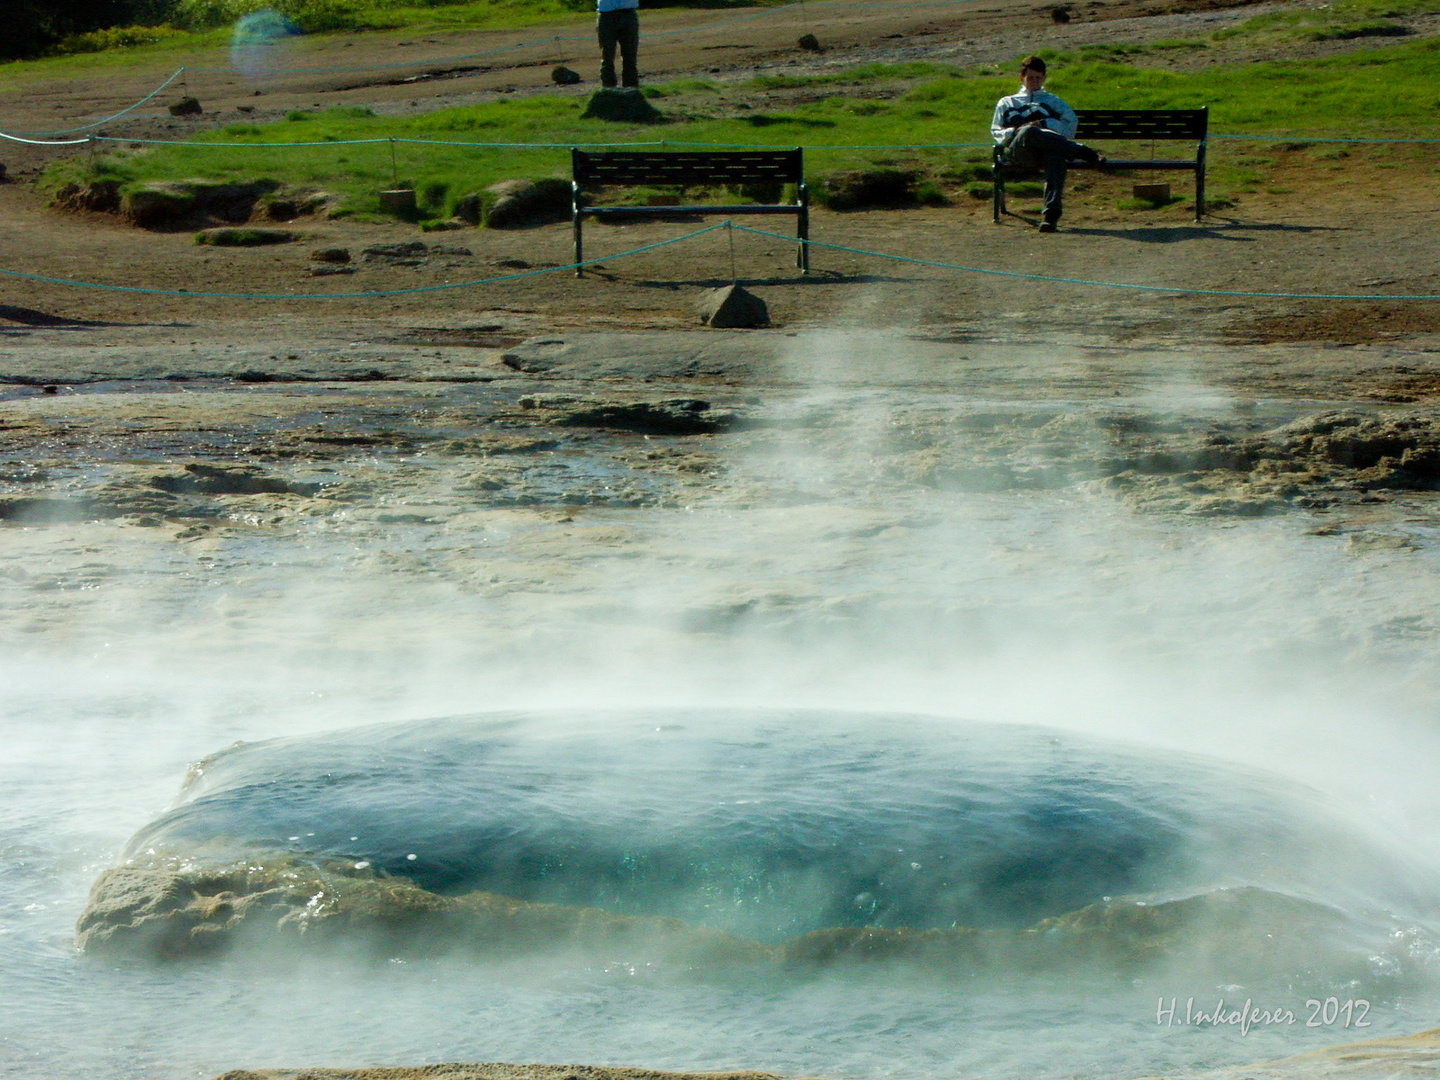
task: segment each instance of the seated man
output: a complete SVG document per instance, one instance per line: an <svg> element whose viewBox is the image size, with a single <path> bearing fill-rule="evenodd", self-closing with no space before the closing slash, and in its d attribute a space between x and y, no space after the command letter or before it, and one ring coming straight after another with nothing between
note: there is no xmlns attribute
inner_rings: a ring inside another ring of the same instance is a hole
<svg viewBox="0 0 1440 1080"><path fill-rule="evenodd" d="M992 123L992 136L1004 150L1003 163L1016 167L1043 169L1045 185L1041 232L1054 232L1062 211L1062 193L1068 165L1073 161L1094 165L1104 160L1096 151L1072 140L1077 128L1076 114L1061 98L1042 89L1046 76L1046 63L1040 56L1030 55L1021 62L1022 87L1017 93L1000 99L996 106Z"/></svg>

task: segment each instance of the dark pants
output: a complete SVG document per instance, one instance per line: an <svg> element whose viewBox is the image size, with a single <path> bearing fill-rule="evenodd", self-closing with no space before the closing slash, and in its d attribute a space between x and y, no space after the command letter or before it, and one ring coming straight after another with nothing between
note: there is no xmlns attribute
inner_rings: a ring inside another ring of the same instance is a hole
<svg viewBox="0 0 1440 1080"><path fill-rule="evenodd" d="M1005 155L1006 163L1017 168L1042 170L1044 175L1043 217L1052 224L1060 218L1063 208L1063 187L1066 179L1068 164L1072 161L1084 161L1092 164L1099 158L1094 150L1045 128L1036 125L1021 129L1009 145Z"/></svg>
<svg viewBox="0 0 1440 1080"><path fill-rule="evenodd" d="M621 57L621 75L620 84L627 87L638 87L639 83L637 62L639 35L638 11L634 8L599 12L597 18L597 34L602 56L600 76L603 87L616 87L615 54L618 45Z"/></svg>

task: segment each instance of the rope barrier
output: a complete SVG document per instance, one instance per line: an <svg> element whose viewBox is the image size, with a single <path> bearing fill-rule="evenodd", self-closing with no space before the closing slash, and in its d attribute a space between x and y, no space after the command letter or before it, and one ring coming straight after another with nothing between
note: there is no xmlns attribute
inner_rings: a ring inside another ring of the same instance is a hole
<svg viewBox="0 0 1440 1080"><path fill-rule="evenodd" d="M524 271L495 277L411 288L341 293L315 293L309 294L216 292L117 285L56 278L0 268L0 275L48 284L115 292L203 299L276 300L303 300L372 299L446 291L507 282L525 278L595 266L603 262L625 258L673 245L725 227L727 223L717 223L687 234L600 258Z"/></svg>
<svg viewBox="0 0 1440 1080"><path fill-rule="evenodd" d="M542 150L613 147L634 148L659 147L690 148L793 149L794 141L777 144L670 140L579 142L500 142L428 139L412 137L380 137L359 139L283 142L224 142L212 140L177 140L99 135L61 142L41 142L18 138L0 131L0 138L35 145L71 146L90 141L184 148L215 149L274 149L304 147L339 147L385 143L479 149L531 149ZM1295 135L1262 135L1212 134L1208 138L1276 142L1440 145L1440 139L1413 139L1391 138L1346 139ZM968 142L916 144L805 144L804 149L812 151L840 150L849 151L910 151L990 148L992 141Z"/></svg>
<svg viewBox="0 0 1440 1080"><path fill-rule="evenodd" d="M49 131L23 131L10 134L18 136L44 137L71 134L96 128L124 116L152 100L185 72L186 68L181 66L151 92L124 109L101 120L88 124L72 128Z"/></svg>
<svg viewBox="0 0 1440 1080"><path fill-rule="evenodd" d="M342 293L296 294L210 292L115 285L49 277L0 268L0 275L48 284L107 291L204 299L293 300L370 299L444 291L501 283L623 259L683 242L722 228L781 241L788 245L796 243L796 237L740 225L728 220L686 234L597 259L469 281L400 289ZM1044 283L1187 295L1253 299L1400 301L1440 301L1440 294L1331 294L1207 289L1182 286L1153 285L1055 276L964 265L870 250L811 239L806 242L814 247L940 269Z"/></svg>
<svg viewBox="0 0 1440 1080"><path fill-rule="evenodd" d="M74 143L87 141L213 149L270 149L307 147L340 147L388 143L408 145L480 149L587 149L611 147L620 148L734 148L760 150L793 149L796 143L770 144L722 142L676 141L672 140L538 143L514 143L424 139L407 137L380 137L364 139L281 142L229 142L135 138L96 135ZM809 144L807 150L941 150L986 147L994 145L989 141L964 143L858 145L838 144ZM37 145L72 145L55 143Z"/></svg>
<svg viewBox="0 0 1440 1080"><path fill-rule="evenodd" d="M83 145L91 141L93 136L77 139L56 141L31 139L0 132L0 139L16 143L35 146L66 146Z"/></svg>

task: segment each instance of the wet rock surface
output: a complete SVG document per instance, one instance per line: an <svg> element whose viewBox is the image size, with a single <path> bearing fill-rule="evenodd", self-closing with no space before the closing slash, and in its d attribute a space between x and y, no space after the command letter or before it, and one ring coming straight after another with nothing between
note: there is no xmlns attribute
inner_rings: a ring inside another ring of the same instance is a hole
<svg viewBox="0 0 1440 1080"><path fill-rule="evenodd" d="M476 327L417 329L322 345L155 346L99 350L35 349L7 356L0 377L12 400L0 428L0 516L11 522L114 519L159 520L236 512L327 513L362 501L373 456L424 456L460 476L457 488L482 506L660 505L753 498L748 484L728 487L718 459L793 436L834 451L835 464L852 482L910 493L1100 490L1143 512L1218 517L1313 512L1430 499L1440 485L1440 420L1426 403L1317 405L1265 393L1237 366L1235 390L1200 409L1103 398L1134 376L1122 369L1094 371L1091 387L1055 378L1055 351L891 335L808 336L781 332L653 331L535 335L504 321ZM437 249L420 243L367 252L366 258L431 258ZM827 405L801 386L813 378L833 385L848 403ZM1307 391L1324 369L1297 355L1294 368ZM785 501L780 477L767 498ZM859 429L867 430L862 454L853 452ZM991 389L981 396L964 390L978 381ZM17 320L47 325L17 308Z"/></svg>

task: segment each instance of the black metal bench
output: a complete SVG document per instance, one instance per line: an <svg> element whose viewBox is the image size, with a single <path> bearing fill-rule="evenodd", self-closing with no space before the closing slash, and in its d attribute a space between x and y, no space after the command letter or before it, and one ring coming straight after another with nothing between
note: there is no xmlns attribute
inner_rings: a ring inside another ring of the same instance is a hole
<svg viewBox="0 0 1440 1080"><path fill-rule="evenodd" d="M1077 109L1078 125L1076 140L1088 144L1101 140L1156 141L1197 141L1194 158L1161 159L1153 158L1125 159L1108 159L1098 166L1075 164L1073 168L1097 168L1104 171L1149 170L1192 171L1195 177L1195 221L1201 220L1204 209L1206 146L1208 123L1208 108L1182 110L1134 109ZM992 172L994 188L994 220L998 223L1002 214L1006 213L1005 180L1034 177L1034 169L1018 169L1003 163L1003 148L997 145L994 149Z"/></svg>
<svg viewBox="0 0 1440 1080"><path fill-rule="evenodd" d="M809 269L809 197L804 177L802 148L779 151L615 151L591 152L572 148L572 217L576 276L583 276L582 219L587 216L621 218L706 214L791 214L797 217L797 266L806 273ZM608 186L639 186L644 185L688 187L710 185L775 186L782 193L786 184L795 184L795 201L755 202L737 205L710 204L692 205L595 205L588 200L596 189Z"/></svg>

